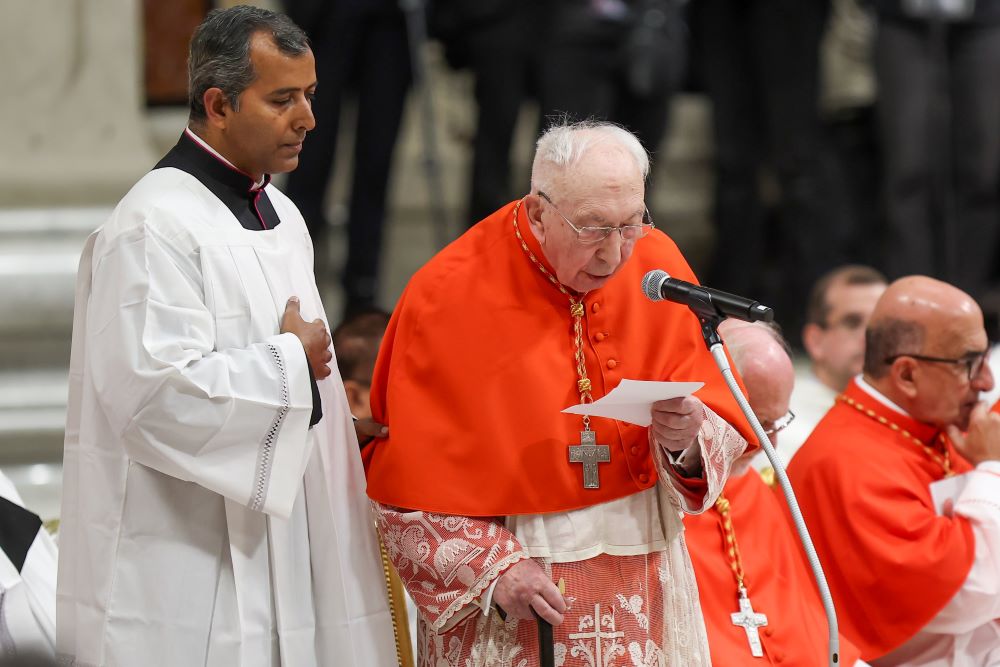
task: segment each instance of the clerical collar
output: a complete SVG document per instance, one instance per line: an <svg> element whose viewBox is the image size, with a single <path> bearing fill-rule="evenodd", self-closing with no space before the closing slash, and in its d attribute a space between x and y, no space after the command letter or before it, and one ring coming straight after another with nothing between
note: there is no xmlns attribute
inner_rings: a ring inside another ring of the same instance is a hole
<svg viewBox="0 0 1000 667"><path fill-rule="evenodd" d="M864 391L882 404L900 414L911 419L911 415L871 385L865 381L862 374L858 374L854 379L858 387Z"/></svg>
<svg viewBox="0 0 1000 667"><path fill-rule="evenodd" d="M252 177L241 171L189 129L185 129L178 142L153 169L172 167L188 173L200 182L225 204L245 229L256 231L272 229L279 224L280 220L266 192L266 187L270 182L270 175L265 174L260 182L254 182Z"/></svg>
<svg viewBox="0 0 1000 667"><path fill-rule="evenodd" d="M212 147L188 127L186 127L184 133L196 142L203 148L232 169L242 174L246 175L246 173L239 169L230 161ZM263 187L269 182L270 176L266 174L251 186L251 190L257 190Z"/></svg>

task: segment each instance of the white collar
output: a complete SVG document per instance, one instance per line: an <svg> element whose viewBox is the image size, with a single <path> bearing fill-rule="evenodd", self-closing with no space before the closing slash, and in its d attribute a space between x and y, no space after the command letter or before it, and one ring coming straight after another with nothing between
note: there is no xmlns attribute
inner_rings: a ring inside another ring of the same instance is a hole
<svg viewBox="0 0 1000 667"><path fill-rule="evenodd" d="M906 411L864 380L863 374L859 374L854 378L857 386L884 405L904 416L912 418Z"/></svg>

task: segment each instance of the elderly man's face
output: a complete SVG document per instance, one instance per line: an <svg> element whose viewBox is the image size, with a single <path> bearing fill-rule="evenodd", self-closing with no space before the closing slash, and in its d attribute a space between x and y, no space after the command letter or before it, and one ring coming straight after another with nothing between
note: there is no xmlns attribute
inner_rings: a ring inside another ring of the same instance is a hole
<svg viewBox="0 0 1000 667"><path fill-rule="evenodd" d="M582 293L601 288L628 260L639 240L624 240L617 231L598 243L583 244L567 220L578 228L591 226L610 227L642 224L645 211L643 179L633 159L621 150L601 150L595 147L572 172L557 181L551 192L546 192L552 203L539 197L536 212L531 221L532 229L559 281L568 288Z"/></svg>

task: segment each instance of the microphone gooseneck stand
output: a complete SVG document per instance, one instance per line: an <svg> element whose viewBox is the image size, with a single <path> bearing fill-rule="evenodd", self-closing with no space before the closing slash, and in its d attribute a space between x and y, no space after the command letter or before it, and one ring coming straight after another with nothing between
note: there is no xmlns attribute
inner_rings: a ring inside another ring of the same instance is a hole
<svg viewBox="0 0 1000 667"><path fill-rule="evenodd" d="M803 546L823 603L828 625L828 653L829 667L840 667L838 624L831 594L826 579L791 486L780 460L735 379L723 346L723 342L716 329L725 317L718 311L709 298L703 302L688 303L689 307L699 319L704 340L732 394L753 429L761 447L770 461L791 513L800 540Z"/></svg>

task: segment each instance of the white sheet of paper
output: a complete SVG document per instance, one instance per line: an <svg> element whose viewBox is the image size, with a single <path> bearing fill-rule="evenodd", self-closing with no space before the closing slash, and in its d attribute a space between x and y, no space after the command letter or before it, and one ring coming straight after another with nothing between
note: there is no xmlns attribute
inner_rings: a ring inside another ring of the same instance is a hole
<svg viewBox="0 0 1000 667"><path fill-rule="evenodd" d="M929 486L936 512L940 516L951 516L951 509L957 501L959 496L964 489L968 482L969 478L968 474L963 474L952 477L948 477L931 483ZM947 508L946 505L948 501L952 501Z"/></svg>
<svg viewBox="0 0 1000 667"><path fill-rule="evenodd" d="M687 396L704 386L704 382L678 382L644 381L624 379L617 387L600 399L591 403L579 404L566 408L562 412L572 414L606 417L642 426L649 426L651 422L651 407L654 402L679 397Z"/></svg>

